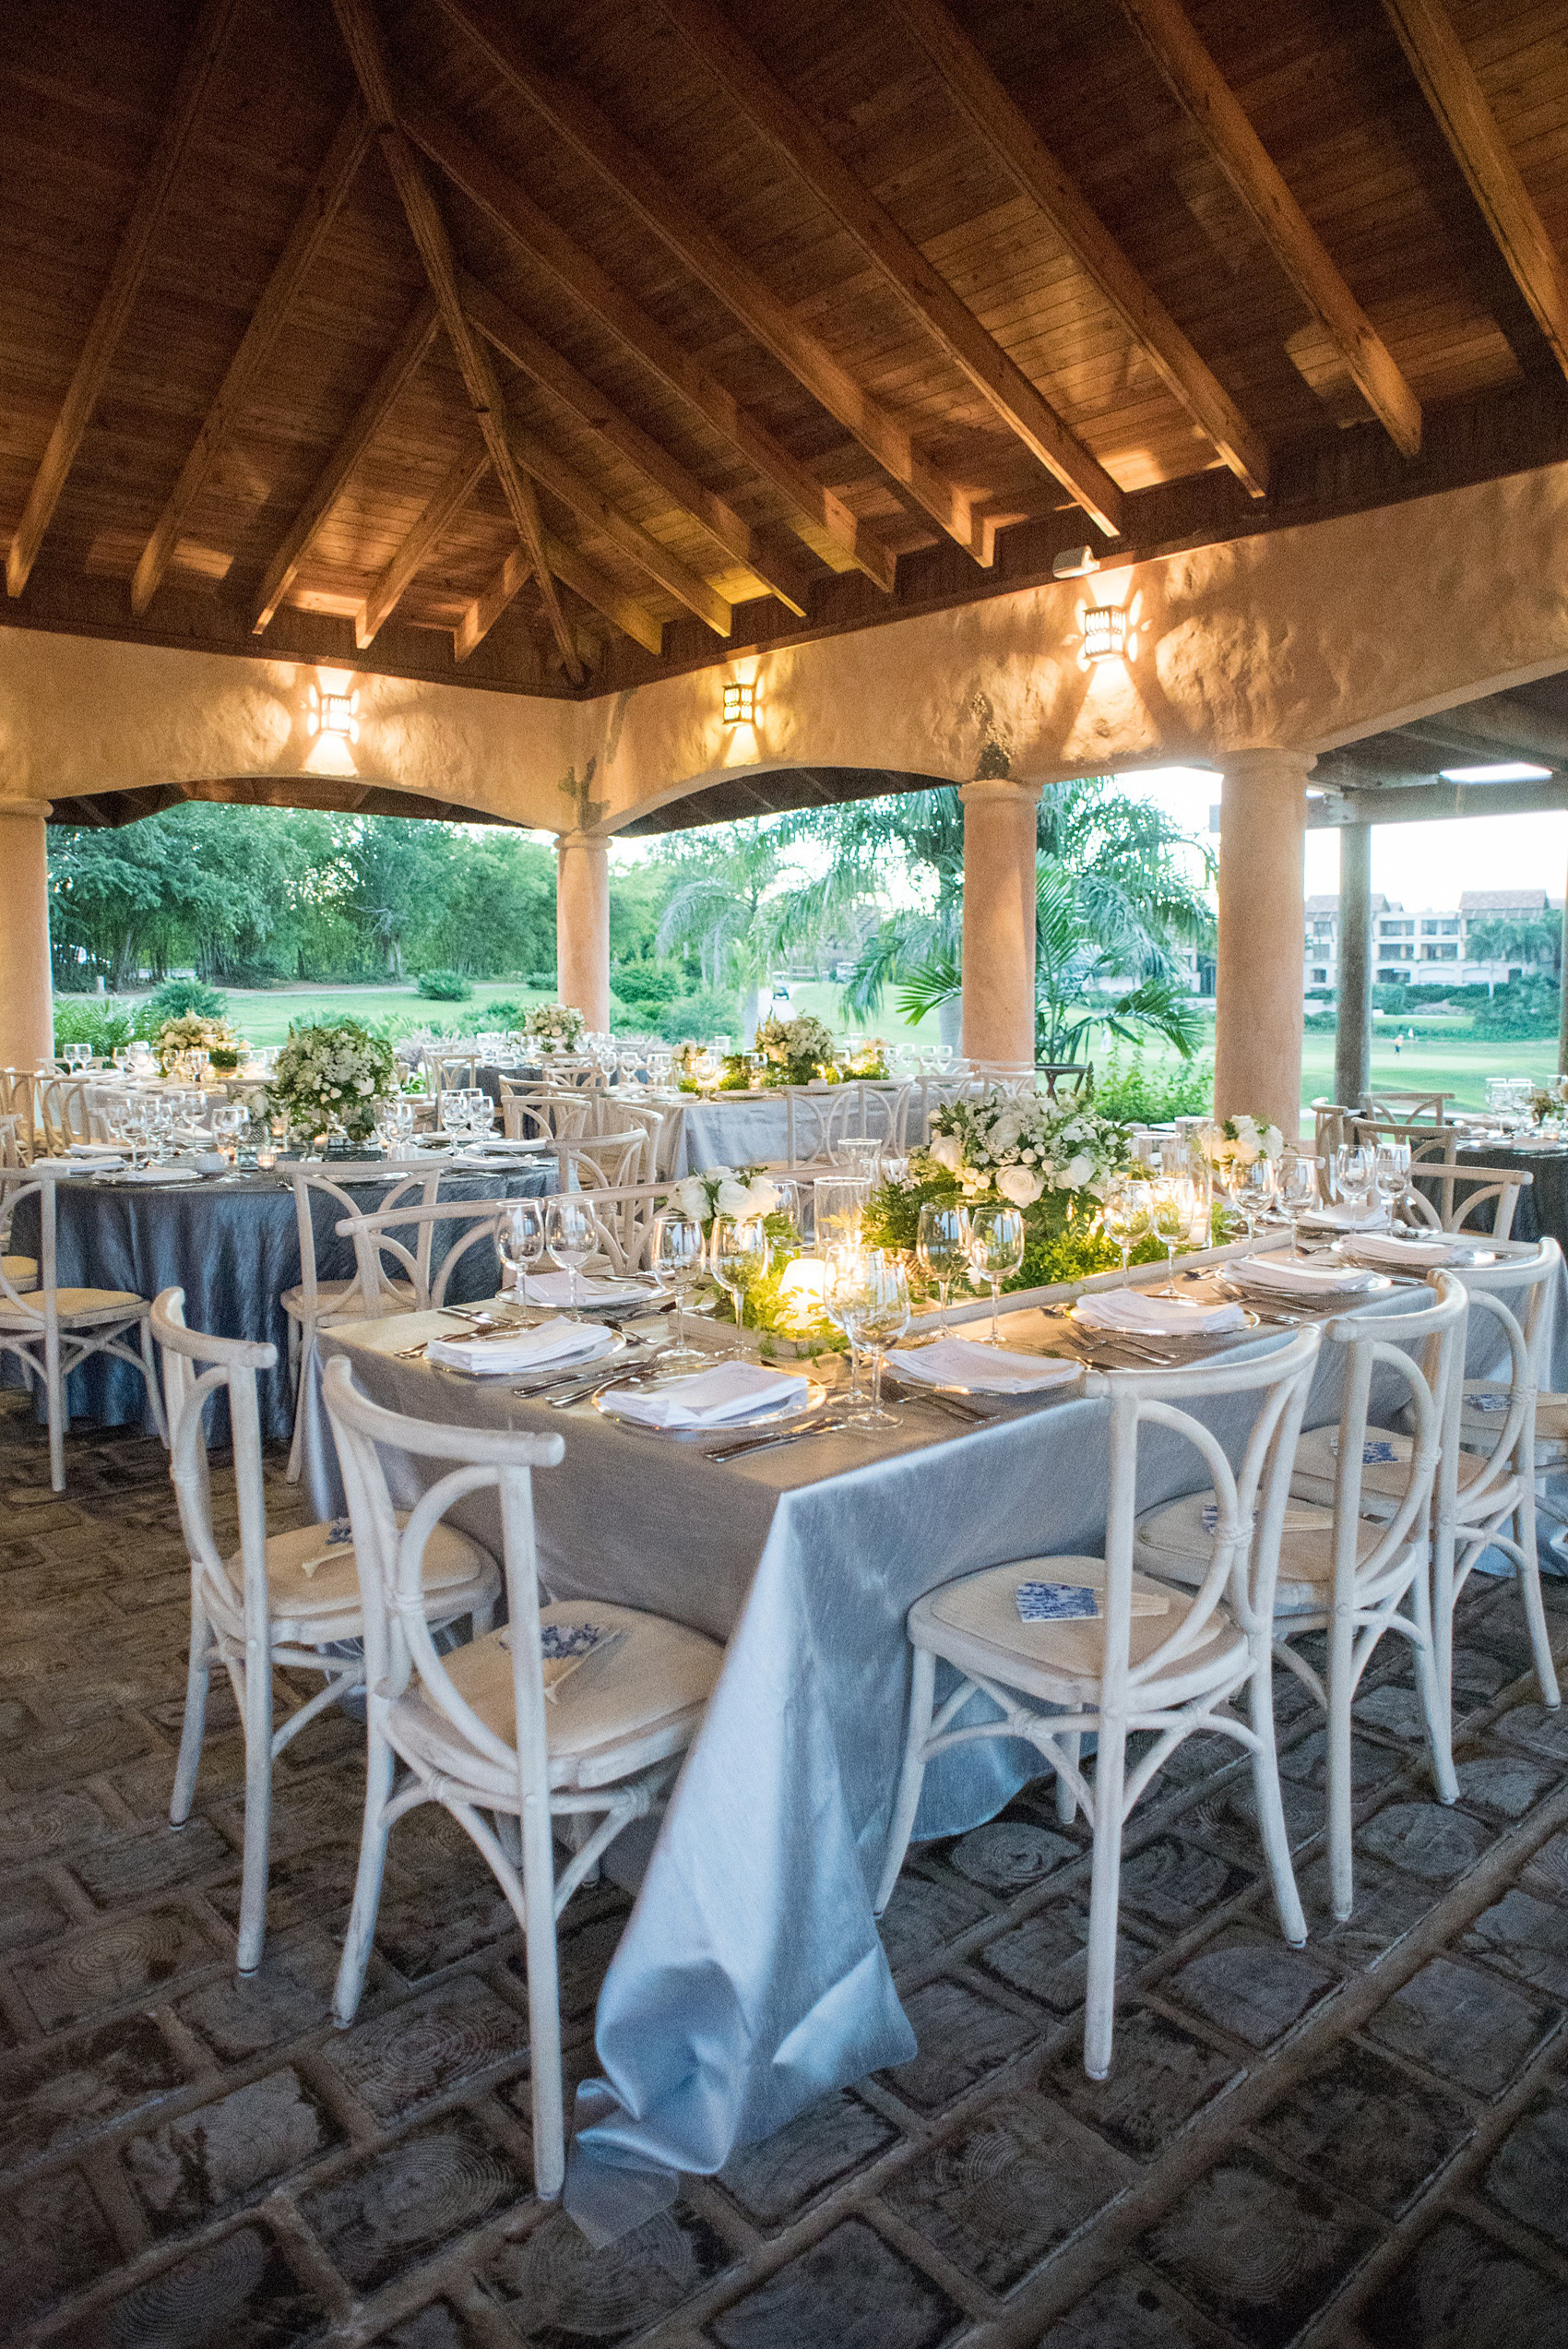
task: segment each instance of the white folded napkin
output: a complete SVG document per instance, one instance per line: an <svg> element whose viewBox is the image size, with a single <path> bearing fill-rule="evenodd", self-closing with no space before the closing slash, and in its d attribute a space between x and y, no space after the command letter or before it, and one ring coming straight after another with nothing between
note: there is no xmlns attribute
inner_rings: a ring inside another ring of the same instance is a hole
<svg viewBox="0 0 1568 2349"><path fill-rule="evenodd" d="M1276 1289L1282 1292L1349 1293L1367 1289L1378 1277L1373 1271L1338 1265L1323 1257L1299 1260L1287 1257L1265 1255L1249 1257L1232 1262L1228 1269L1231 1276L1244 1285Z"/></svg>
<svg viewBox="0 0 1568 2349"><path fill-rule="evenodd" d="M491 1157L529 1155L553 1146L550 1137L511 1138L497 1134L489 1137L472 1146L473 1152Z"/></svg>
<svg viewBox="0 0 1568 2349"><path fill-rule="evenodd" d="M948 1337L919 1349L895 1349L888 1352L885 1361L898 1377L916 1382L961 1387L977 1392L1024 1393L1079 1377L1082 1365L1075 1361L1035 1356Z"/></svg>
<svg viewBox="0 0 1568 2349"><path fill-rule="evenodd" d="M36 1158L31 1163L31 1171L35 1173L49 1173L79 1176L123 1167L125 1163L123 1154L105 1152L88 1157L70 1157L50 1156Z"/></svg>
<svg viewBox="0 0 1568 2349"><path fill-rule="evenodd" d="M74 1159L89 1159L104 1158L123 1162L123 1153L115 1145L95 1141L73 1141L69 1146L68 1155Z"/></svg>
<svg viewBox="0 0 1568 2349"><path fill-rule="evenodd" d="M1388 1210L1382 1201L1366 1208L1356 1208L1344 1203L1328 1204L1301 1218L1303 1229L1313 1230L1372 1231L1388 1228Z"/></svg>
<svg viewBox="0 0 1568 2349"><path fill-rule="evenodd" d="M611 1413L653 1428L680 1429L719 1427L754 1418L763 1413L804 1407L808 1397L808 1381L802 1377L740 1361L726 1361L707 1370L646 1391L621 1387L604 1399Z"/></svg>
<svg viewBox="0 0 1568 2349"><path fill-rule="evenodd" d="M612 1334L601 1326L557 1319L505 1336L465 1339L433 1339L425 1347L426 1359L477 1375L506 1375L589 1361L610 1352Z"/></svg>
<svg viewBox="0 0 1568 2349"><path fill-rule="evenodd" d="M1204 1306L1179 1297L1153 1294L1131 1286L1081 1295L1073 1308L1073 1319L1083 1326L1114 1331L1171 1335L1195 1335L1227 1331L1245 1327L1244 1310L1235 1303Z"/></svg>
<svg viewBox="0 0 1568 2349"><path fill-rule="evenodd" d="M195 1167L179 1164L165 1166L151 1166L136 1169L126 1168L117 1174L115 1179L121 1182L157 1186L199 1182L203 1178Z"/></svg>
<svg viewBox="0 0 1568 2349"><path fill-rule="evenodd" d="M576 1295L580 1306L598 1307L652 1301L653 1293L646 1284L634 1280L578 1274ZM542 1274L524 1273L518 1284L523 1300L529 1305L570 1306L572 1299L570 1274L564 1270Z"/></svg>
<svg viewBox="0 0 1568 2349"><path fill-rule="evenodd" d="M1347 1244L1356 1261L1384 1267L1422 1270L1472 1260L1475 1251L1436 1234L1430 1239L1404 1239L1392 1234L1371 1234L1358 1236Z"/></svg>

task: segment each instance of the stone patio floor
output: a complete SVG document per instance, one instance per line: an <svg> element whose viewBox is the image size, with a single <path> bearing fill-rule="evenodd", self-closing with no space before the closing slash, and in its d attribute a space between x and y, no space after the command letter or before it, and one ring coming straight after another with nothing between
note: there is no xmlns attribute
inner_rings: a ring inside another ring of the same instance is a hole
<svg viewBox="0 0 1568 2349"><path fill-rule="evenodd" d="M1568 1716L1538 1707L1514 1590L1472 1585L1459 1628L1461 1806L1427 1799L1404 1660L1387 1641L1358 1706L1358 1902L1349 1925L1329 1927L1319 1853L1323 1738L1302 1696L1282 1689L1288 1805L1314 1938L1294 1953L1276 1935L1248 1812L1245 1768L1218 1739L1185 1747L1136 1816L1123 1881L1124 2002L1110 2081L1087 2082L1079 2060L1087 1845L1057 1826L1048 1787L952 1843L916 1850L885 1923L889 1951L921 2049L914 2062L834 2096L622 2243L596 2254L560 2213L530 2199L525 1998L518 1938L490 1876L457 1830L428 1810L396 1831L370 1988L355 2027L334 2032L327 2007L358 1842L359 1732L339 1715L308 1731L278 1770L270 1938L262 1974L241 1989L232 1975L244 1765L232 1707L217 1691L196 1818L176 1835L165 1817L181 1712L189 1582L161 1452L135 1436L72 1438L67 1496L52 1498L40 1431L14 1407L0 1416L0 2338L87 2349L267 2349L303 2340L431 2349L564 2349L627 2342L693 2349L1282 2349L1287 2342L1397 2349L1568 2349ZM568 2060L588 2070L594 1997L627 1903L606 1888L574 1900L562 1930ZM273 1462L274 1526L302 1513ZM1550 1594L1568 1655L1568 1584Z"/></svg>

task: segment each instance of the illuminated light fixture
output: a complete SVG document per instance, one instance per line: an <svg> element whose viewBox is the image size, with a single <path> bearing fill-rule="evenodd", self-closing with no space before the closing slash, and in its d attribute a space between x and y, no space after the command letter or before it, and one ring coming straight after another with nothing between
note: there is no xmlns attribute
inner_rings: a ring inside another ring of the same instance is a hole
<svg viewBox="0 0 1568 2349"><path fill-rule="evenodd" d="M1090 545L1083 545L1060 552L1052 561L1052 576L1059 580L1087 576L1099 570L1099 560Z"/></svg>
<svg viewBox="0 0 1568 2349"><path fill-rule="evenodd" d="M307 732L313 736L333 738L344 744L356 744L359 738L359 694L357 689L346 694L322 690L313 684L308 692L306 721Z"/></svg>
<svg viewBox="0 0 1568 2349"><path fill-rule="evenodd" d="M723 686L723 720L726 725L751 724L754 722L755 698L755 685L749 682L730 682Z"/></svg>
<svg viewBox="0 0 1568 2349"><path fill-rule="evenodd" d="M1551 780L1553 770L1547 767L1522 761L1505 761L1495 763L1449 769L1439 770L1442 779L1459 784Z"/></svg>
<svg viewBox="0 0 1568 2349"><path fill-rule="evenodd" d="M1125 660L1129 652L1128 615L1125 607L1120 604L1087 605L1083 609L1081 662L1086 667L1112 660Z"/></svg>

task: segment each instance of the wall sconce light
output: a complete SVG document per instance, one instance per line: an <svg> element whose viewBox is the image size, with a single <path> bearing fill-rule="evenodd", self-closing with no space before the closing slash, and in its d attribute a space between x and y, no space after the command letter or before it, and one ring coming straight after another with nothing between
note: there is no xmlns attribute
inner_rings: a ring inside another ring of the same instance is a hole
<svg viewBox="0 0 1568 2349"><path fill-rule="evenodd" d="M1127 612L1122 604L1087 605L1083 610L1081 662L1086 668L1109 660L1124 660L1129 650Z"/></svg>
<svg viewBox="0 0 1568 2349"><path fill-rule="evenodd" d="M726 725L751 724L754 722L755 698L755 685L749 682L730 682L723 686L723 721Z"/></svg>
<svg viewBox="0 0 1568 2349"><path fill-rule="evenodd" d="M306 720L307 732L313 736L333 738L344 744L355 744L359 738L359 694L357 689L347 694L326 691L313 684L308 690Z"/></svg>

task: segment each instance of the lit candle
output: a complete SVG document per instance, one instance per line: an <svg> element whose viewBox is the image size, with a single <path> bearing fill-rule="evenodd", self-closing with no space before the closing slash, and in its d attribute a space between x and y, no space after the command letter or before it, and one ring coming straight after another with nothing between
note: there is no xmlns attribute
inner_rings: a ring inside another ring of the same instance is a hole
<svg viewBox="0 0 1568 2349"><path fill-rule="evenodd" d="M826 1267L821 1258L802 1254L793 1259L785 1269L779 1282L779 1301L791 1325L798 1330L806 1330L824 1315Z"/></svg>

